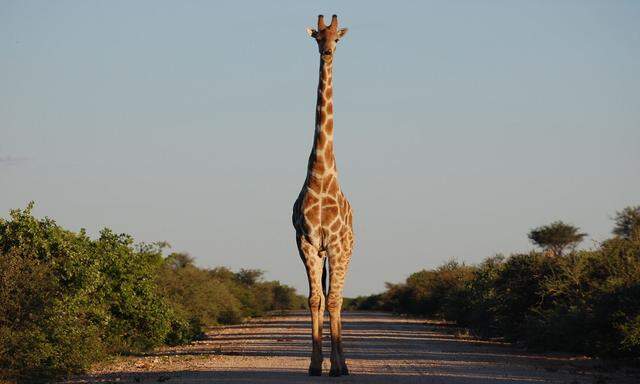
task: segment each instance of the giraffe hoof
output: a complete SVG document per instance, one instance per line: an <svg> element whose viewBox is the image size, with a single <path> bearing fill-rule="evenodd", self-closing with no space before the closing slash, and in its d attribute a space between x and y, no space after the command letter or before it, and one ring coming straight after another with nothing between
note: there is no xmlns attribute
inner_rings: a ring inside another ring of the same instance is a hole
<svg viewBox="0 0 640 384"><path fill-rule="evenodd" d="M341 365L337 364L331 368L329 375L332 376L336 377L341 376L345 376L349 375L349 371L345 363Z"/></svg>
<svg viewBox="0 0 640 384"><path fill-rule="evenodd" d="M321 368L314 367L310 367L308 372L309 374L309 376L321 376L322 374L322 368L320 367Z"/></svg>

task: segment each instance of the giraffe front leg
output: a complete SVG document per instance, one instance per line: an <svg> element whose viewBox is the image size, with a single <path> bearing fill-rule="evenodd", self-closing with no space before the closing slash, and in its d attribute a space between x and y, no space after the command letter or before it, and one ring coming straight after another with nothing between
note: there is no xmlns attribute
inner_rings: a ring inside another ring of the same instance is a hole
<svg viewBox="0 0 640 384"><path fill-rule="evenodd" d="M310 290L309 301L309 305L311 313L312 323L312 353L310 365L308 370L310 376L321 376L322 372L323 357L322 346L323 314L324 316L324 297L321 286Z"/></svg>
<svg viewBox="0 0 640 384"><path fill-rule="evenodd" d="M330 375L335 376L348 375L349 373L344 354L342 344L342 332L341 311L343 299L342 291L349 258L347 257L337 257L332 261L330 259L330 285L329 292L327 296L327 307L329 311L330 318L331 336L332 347L331 354L331 364Z"/></svg>
<svg viewBox="0 0 640 384"><path fill-rule="evenodd" d="M322 272L324 260L319 257L317 250L308 243L300 242L299 247L300 254L305 264L309 285L309 295L308 302L311 314L312 326L312 351L311 360L308 372L310 376L321 376L322 372L323 355L322 350L322 335L325 301L324 294L322 290Z"/></svg>
<svg viewBox="0 0 640 384"><path fill-rule="evenodd" d="M331 338L331 355L330 360L331 362L330 375L335 376L348 375L348 371L343 354L341 328L341 313L342 297L334 293L330 292L327 298L327 307L329 311L330 318Z"/></svg>

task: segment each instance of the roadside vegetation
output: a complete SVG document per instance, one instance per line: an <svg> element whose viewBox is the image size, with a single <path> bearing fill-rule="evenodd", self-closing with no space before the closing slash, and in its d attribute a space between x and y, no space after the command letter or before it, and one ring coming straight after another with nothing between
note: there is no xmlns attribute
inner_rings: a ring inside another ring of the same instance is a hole
<svg viewBox="0 0 640 384"><path fill-rule="evenodd" d="M403 283L395 284L387 283L387 289L382 293L345 301L348 309L385 310L400 313L443 318L469 328L478 335L503 338L536 350L563 350L601 357L640 358L640 206L626 208L615 215L612 237L590 250L575 250L575 246L586 236L575 227L560 221L531 230L528 237L541 251L488 258L476 266L454 261L448 262L434 269L425 269L412 274Z"/></svg>
<svg viewBox="0 0 640 384"><path fill-rule="evenodd" d="M246 269L235 272L223 267L208 269L197 267L189 254L175 253L164 256L165 243L144 244L135 242L131 236L103 229L97 239L90 238L83 230L76 232L64 229L49 218L40 219L33 217L31 203L25 210L12 210L8 219L0 219L0 375L23 382L49 381L54 378L85 370L93 363L109 356L143 352L163 344L185 343L200 337L208 325L239 323L249 316L258 316L272 310L305 308L306 300L292 288L275 281L264 281L262 271Z"/></svg>

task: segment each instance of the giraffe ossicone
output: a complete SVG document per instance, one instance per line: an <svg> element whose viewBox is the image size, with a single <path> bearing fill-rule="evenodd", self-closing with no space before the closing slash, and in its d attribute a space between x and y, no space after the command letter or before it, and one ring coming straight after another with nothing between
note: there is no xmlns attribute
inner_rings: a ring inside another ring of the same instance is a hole
<svg viewBox="0 0 640 384"><path fill-rule="evenodd" d="M319 15L317 29L308 28L307 33L317 41L320 57L320 66L315 121L315 131L312 149L308 162L307 175L301 191L293 207L292 221L296 232L296 241L300 256L305 266L309 283L309 305L312 322L312 352L309 374L314 376L321 375L323 358L322 349L322 332L325 307L329 310L331 339L331 363L330 376L348 375L348 370L343 352L341 332L341 312L344 282L354 244L351 207L339 186L334 154L333 137L333 99L332 76L333 60L338 42L347 32L347 28L339 29L337 16L333 15L330 25L325 24L323 16ZM325 290L327 273L329 278L328 292Z"/></svg>

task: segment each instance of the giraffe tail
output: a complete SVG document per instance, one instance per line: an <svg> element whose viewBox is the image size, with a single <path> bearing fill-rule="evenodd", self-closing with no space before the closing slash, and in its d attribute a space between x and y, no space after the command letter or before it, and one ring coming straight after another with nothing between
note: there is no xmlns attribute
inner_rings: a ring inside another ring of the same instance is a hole
<svg viewBox="0 0 640 384"><path fill-rule="evenodd" d="M323 293L326 298L327 294L327 259L325 256L323 264L322 283L322 287Z"/></svg>

